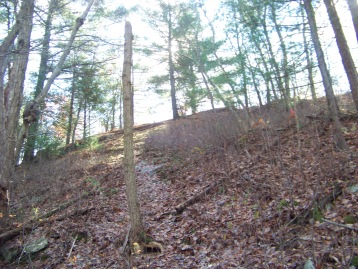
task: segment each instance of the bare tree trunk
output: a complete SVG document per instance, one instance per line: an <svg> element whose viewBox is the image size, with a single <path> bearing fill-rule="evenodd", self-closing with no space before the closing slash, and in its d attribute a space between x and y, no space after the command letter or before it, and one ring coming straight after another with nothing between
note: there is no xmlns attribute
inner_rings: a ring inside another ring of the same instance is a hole
<svg viewBox="0 0 358 269"><path fill-rule="evenodd" d="M172 25L171 14L171 10L169 10L168 34L168 43L169 69L169 73L171 92L171 100L172 104L173 118L174 120L179 118L179 116L176 98L175 78L174 75L174 65L173 60L172 43L173 39L172 32Z"/></svg>
<svg viewBox="0 0 358 269"><path fill-rule="evenodd" d="M111 103L112 107L111 108L111 130L114 130L115 126L115 122L116 108L117 102L116 98L117 96L115 92L115 89L112 89L112 93L113 97L112 97L113 99Z"/></svg>
<svg viewBox="0 0 358 269"><path fill-rule="evenodd" d="M74 103L75 95L75 90L76 84L75 86L76 74L76 65L74 65L73 70L73 74L72 81L70 105L69 109L68 124L66 136L66 145L70 144L71 139L71 135L73 126Z"/></svg>
<svg viewBox="0 0 358 269"><path fill-rule="evenodd" d="M145 234L142 220L137 192L137 187L135 175L133 140L133 94L131 84L132 56L132 42L133 38L131 22L125 22L125 34L124 57L122 80L123 86L124 102L123 106L124 110L124 158L123 162L126 187L126 191L131 227L130 240L132 244L136 242L141 243Z"/></svg>
<svg viewBox="0 0 358 269"><path fill-rule="evenodd" d="M263 105L261 95L259 88L259 86L257 82L259 80L256 78L256 74L255 71L251 66L250 64L248 67L249 72L251 73L252 79L253 84L255 92L256 92L257 98L259 102L259 106L262 107ZM249 59L246 60L249 61Z"/></svg>
<svg viewBox="0 0 358 269"><path fill-rule="evenodd" d="M303 27L303 32L302 30L303 40L304 50L306 58L307 66L308 78L310 85L309 85L311 93L312 98L315 102L317 99L317 97L314 83L313 74L313 63L312 63L310 51L312 51L309 49L308 42L306 36L306 25L304 17L304 9L301 1L301 7L300 9L302 17L303 23L302 21Z"/></svg>
<svg viewBox="0 0 358 269"><path fill-rule="evenodd" d="M275 2L270 2L270 3L272 19L274 23L276 32L279 38L280 43L280 47L282 51L283 61L283 67L282 65L285 86L284 87L284 96L286 100L286 105L290 106L290 75L288 69L288 59L286 45L284 41L284 39L281 33L280 25L278 25L276 17L277 16L276 12Z"/></svg>
<svg viewBox="0 0 358 269"><path fill-rule="evenodd" d="M346 0L348 4L349 8L351 14L354 27L356 33L357 43L358 41L358 5L357 0Z"/></svg>
<svg viewBox="0 0 358 269"><path fill-rule="evenodd" d="M329 18L333 29L335 34L337 44L342 60L350 86L351 91L356 108L358 112L358 75L353 58L350 52L340 21L336 10L334 5L331 0L324 0Z"/></svg>
<svg viewBox="0 0 358 269"><path fill-rule="evenodd" d="M335 134L335 141L338 148L342 150L350 150L346 142L342 131L342 127L339 119L338 112L338 107L336 99L333 90L332 86L332 82L324 57L323 51L320 42L318 34L317 28L314 11L310 0L304 0L304 4L310 28L312 39L314 45L321 74L324 86L327 101L329 110L333 121L333 125Z"/></svg>
<svg viewBox="0 0 358 269"><path fill-rule="evenodd" d="M269 55L271 59L270 61L274 70L277 84L282 97L284 98L287 108L288 106L289 101L286 95L286 91L283 83L280 71L280 68L273 51L273 47L271 42L269 33L267 28L266 17L266 7L265 9L264 16L261 20L262 25L264 34L268 48Z"/></svg>
<svg viewBox="0 0 358 269"><path fill-rule="evenodd" d="M75 143L76 135L76 131L80 115L82 108L82 102L80 99L80 102L78 106L77 116L76 117L75 121L73 125L72 135L71 142L73 144Z"/></svg>
<svg viewBox="0 0 358 269"><path fill-rule="evenodd" d="M7 188L10 180L14 171L15 160L14 155L17 128L23 94L25 75L28 61L30 45L30 40L32 29L32 23L34 8L34 0L23 1L14 28L4 40L0 47L0 63L2 64L6 62L6 58L7 46L11 46L18 32L16 50L16 54L14 55L13 64L9 72L9 80L4 88L4 73L1 74L0 101L0 140L1 144L0 153L0 184L2 189ZM7 209L3 201L0 201L1 206L0 210L2 226L6 224ZM0 64L0 70L3 71L5 70Z"/></svg>
<svg viewBox="0 0 358 269"><path fill-rule="evenodd" d="M87 101L86 97L84 97L84 101L83 116L83 132L82 139L84 139L88 136L86 135L87 133Z"/></svg>

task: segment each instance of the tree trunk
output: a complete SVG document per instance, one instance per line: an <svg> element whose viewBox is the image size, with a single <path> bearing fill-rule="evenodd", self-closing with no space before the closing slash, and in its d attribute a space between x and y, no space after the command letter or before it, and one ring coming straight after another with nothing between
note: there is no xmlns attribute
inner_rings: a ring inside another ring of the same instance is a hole
<svg viewBox="0 0 358 269"><path fill-rule="evenodd" d="M265 11L263 20L261 17L261 22L263 27L264 33L265 38L268 46L269 54L271 61L270 61L273 67L276 79L276 82L278 86L279 90L287 105L287 99L285 95L285 91L282 80L280 72L279 64L277 63L273 50L269 35L267 28L266 21L266 9Z"/></svg>
<svg viewBox="0 0 358 269"><path fill-rule="evenodd" d="M25 76L28 61L30 45L30 40L32 28L32 23L34 8L34 0L23 1L13 29L4 40L0 47L0 67L1 72L0 99L0 141L1 145L0 152L0 184L1 189L8 188L8 185L14 171L15 160L14 155L17 128L22 100ZM9 80L4 88L4 72L5 68L1 64L6 63L6 56L1 52L6 52L8 47L12 45L16 37L18 32L16 49L16 53L13 57L13 63L9 73ZM6 225L7 211L4 201L0 201L1 206L0 209L1 221L0 226Z"/></svg>
<svg viewBox="0 0 358 269"><path fill-rule="evenodd" d="M247 90L248 89L244 88L244 97L245 103L242 102L240 98L233 82L228 73L225 69L220 58L216 52L215 50L214 53L213 53L220 68L226 78L227 83L230 88L232 93L235 98L238 105L238 106L242 106L245 117L245 121L248 128L250 125L250 115L248 111L248 99ZM212 23L208 17L207 18L206 13L204 10L204 15L205 15L207 19L212 33L212 38L214 44L215 42L215 38L216 34L215 29ZM213 85L210 81L209 77L207 77L208 81Z"/></svg>
<svg viewBox="0 0 358 269"><path fill-rule="evenodd" d="M84 101L83 114L83 132L82 139L84 139L88 136L86 134L87 132L87 102L86 97L84 97Z"/></svg>
<svg viewBox="0 0 358 269"><path fill-rule="evenodd" d="M203 74L203 65L200 59L201 52L201 48L199 48L198 44L199 40L198 35L197 33L195 36L195 45L196 43L195 50L195 55L196 59L195 60L198 66L198 70L201 74L204 82L207 95L207 97L210 101L211 107L213 109L215 109L214 98L213 94L204 75Z"/></svg>
<svg viewBox="0 0 358 269"><path fill-rule="evenodd" d="M315 102L317 99L317 97L314 83L313 74L313 64L311 59L311 55L306 36L306 25L304 17L304 10L302 2L300 3L301 7L300 9L302 17L303 23L302 21L303 29L302 33L303 37L303 40L304 50L306 58L307 65L308 79L310 84L309 85L311 93L312 98Z"/></svg>
<svg viewBox="0 0 358 269"><path fill-rule="evenodd" d="M256 74L252 67L251 68L251 64L248 68L249 72L251 73L252 79L253 84L255 92L256 92L257 98L259 102L259 106L262 107L263 105L261 96L259 86L257 82L258 82L258 79L256 78ZM249 59L248 60L249 62Z"/></svg>
<svg viewBox="0 0 358 269"><path fill-rule="evenodd" d="M82 101L80 100L79 102L77 114L75 121L73 125L72 135L71 142L73 144L75 143L76 135L76 131L78 124L79 119L82 108Z"/></svg>
<svg viewBox="0 0 358 269"><path fill-rule="evenodd" d="M132 28L130 22L125 22L125 34L124 57L122 80L124 97L123 103L124 113L124 158L123 162L126 187L126 191L131 227L130 240L132 244L136 242L141 243L145 234L142 220L137 192L137 187L135 175L133 139L133 95L131 83L132 53L132 43L133 39Z"/></svg>
<svg viewBox="0 0 358 269"><path fill-rule="evenodd" d="M323 51L320 42L318 34L317 28L314 11L310 0L304 0L304 4L307 15L308 20L310 27L311 35L314 46L316 52L318 63L322 78L326 95L329 110L333 121L333 125L335 134L335 141L338 148L342 150L347 150L349 149L344 137L341 124L338 115L338 107L335 96L333 91L331 78L325 61Z"/></svg>
<svg viewBox="0 0 358 269"><path fill-rule="evenodd" d="M176 98L175 80L174 73L174 64L173 60L172 43L173 39L172 32L171 10L168 11L169 18L168 27L168 43L169 69L169 73L171 93L171 101L172 105L173 117L174 120L179 118L179 116Z"/></svg>
<svg viewBox="0 0 358 269"><path fill-rule="evenodd" d="M248 90L247 83L248 85L248 80L246 70L246 63L245 61L246 57L243 52L242 50L242 46L240 43L240 32L239 28L238 21L239 20L235 19L235 32L234 32L236 43L238 54L235 51L235 55L240 59L239 62L240 69L239 69L242 74L242 89L244 93L245 102L245 106L248 107L249 105ZM234 18L237 18L236 10L232 12L234 12ZM211 22L210 25L212 25Z"/></svg>
<svg viewBox="0 0 358 269"><path fill-rule="evenodd" d="M74 65L73 69L73 73L71 89L71 96L70 103L68 120L68 124L66 136L66 145L70 144L71 139L71 135L73 126L74 103L75 95L75 87L76 73L76 65Z"/></svg>
<svg viewBox="0 0 358 269"><path fill-rule="evenodd" d="M119 128L122 129L123 127L123 101L122 103L123 95L123 91L124 90L120 89L119 100Z"/></svg>
<svg viewBox="0 0 358 269"><path fill-rule="evenodd" d="M272 73L264 56L261 46L259 42L255 36L252 37L256 48L259 52L262 62L264 66L264 73L259 67L259 72L260 72L265 81L267 92L266 96L267 98L267 103L270 103L272 98L271 99L270 86L271 85L272 92L275 100L278 100L278 97L275 88L274 82L270 74L271 73ZM251 28L251 35L254 35L254 32Z"/></svg>
<svg viewBox="0 0 358 269"><path fill-rule="evenodd" d="M91 135L91 105L89 105L88 114L88 119L87 123L88 121L88 126L87 137L90 137Z"/></svg>
<svg viewBox="0 0 358 269"><path fill-rule="evenodd" d="M358 5L357 0L346 0L348 4L349 8L351 14L354 27L356 33L357 43L358 41Z"/></svg>
<svg viewBox="0 0 358 269"><path fill-rule="evenodd" d="M43 39L42 46L41 56L39 70L35 92L34 97L36 98L40 94L42 89L43 89L46 78L47 70L47 65L49 58L49 53L51 34L53 16L57 0L50 0L47 16L45 23L45 31ZM24 154L23 161L31 161L34 159L35 155L36 138L38 131L39 123L37 118L35 123L30 127L29 132L24 149Z"/></svg>
<svg viewBox="0 0 358 269"><path fill-rule="evenodd" d="M280 47L282 51L283 61L283 67L282 65L285 86L284 84L284 96L286 101L286 105L290 106L290 76L288 70L288 59L286 46L284 40L282 36L280 27L277 22L276 15L276 9L275 4L274 2L270 2L271 11L272 19L273 20L276 32L279 38L280 43Z"/></svg>
<svg viewBox="0 0 358 269"><path fill-rule="evenodd" d="M342 27L336 10L334 5L331 0L324 0L329 18L335 34L337 44L342 60L350 86L351 91L356 108L358 112L358 74L356 69L355 64L349 49Z"/></svg>
<svg viewBox="0 0 358 269"><path fill-rule="evenodd" d="M111 130L114 130L115 126L115 122L116 108L117 103L116 100L117 94L116 96L115 89L113 89L112 93L113 97L112 97L113 99L111 103L112 107L111 108Z"/></svg>

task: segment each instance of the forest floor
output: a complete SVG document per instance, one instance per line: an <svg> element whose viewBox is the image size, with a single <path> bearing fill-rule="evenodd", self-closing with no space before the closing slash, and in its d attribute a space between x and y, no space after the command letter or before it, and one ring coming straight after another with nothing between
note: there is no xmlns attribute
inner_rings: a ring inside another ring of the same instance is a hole
<svg viewBox="0 0 358 269"><path fill-rule="evenodd" d="M349 268L358 263L358 184L358 125L357 116L346 111L343 104L342 124L350 152L341 152L335 148L332 127L323 105L303 101L295 107L296 118L278 106L251 109L251 129L244 131L234 128L235 117L225 109L203 112L179 120L135 127L135 156L138 193L145 226L148 235L161 245L161 251L131 255L122 249L129 227L129 221L122 167L123 149L123 131L117 130L99 135L91 143L74 148L67 148L67 153L58 157L38 159L35 163L21 165L17 168L12 190L11 210L13 223L9 230L23 227L17 236L5 243L6 248L20 249L21 254L12 260L0 262L0 268L228 268L304 268ZM40 238L47 238L48 247L32 256L22 250ZM178 213L174 208L205 190L209 191ZM42 215L56 208L59 210L50 216Z"/></svg>

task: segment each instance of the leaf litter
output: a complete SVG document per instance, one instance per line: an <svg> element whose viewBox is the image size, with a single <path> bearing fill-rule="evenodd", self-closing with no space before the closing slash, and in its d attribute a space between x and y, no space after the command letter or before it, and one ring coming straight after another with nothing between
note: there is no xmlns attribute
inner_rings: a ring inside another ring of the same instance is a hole
<svg viewBox="0 0 358 269"><path fill-rule="evenodd" d="M322 134L317 134L316 124L310 124L298 132L293 126L283 131L259 128L253 129L245 139L244 143L232 143L226 148L195 148L191 150L142 150L142 140L136 140L136 173L143 220L148 234L163 246L164 252L153 254L129 255L120 251L129 227L129 220L121 160L123 146L120 142L121 132L116 131L102 135L101 147L93 151L86 149L71 152L57 159L42 160L31 166L18 166L14 185L13 204L14 224L19 225L40 212L46 212L71 199L80 196L84 193L94 191L94 195L73 204L42 225L35 222L30 232L24 233L11 240L11 244L17 244L21 247L45 235L50 245L34 257L24 255L12 262L1 262L1 268L304 268L351 268L353 259L358 256L356 230L330 224L321 219L343 224L347 215L358 216L357 192L349 191L352 186L358 183L357 158L358 132L351 127L355 123L347 119L344 124L350 132L345 134L351 149L350 153L337 152L332 143L331 126L326 122L321 123ZM180 214L173 214L174 208L221 179L221 184L197 202L189 206ZM337 183L343 189L342 193L320 206L318 202L329 196ZM143 139L148 133L160 129L162 125L137 129L137 134ZM79 209L87 209L81 214L70 214ZM346 226L357 229L357 222ZM66 215L59 220L55 218L62 214ZM191 121L184 118L182 122Z"/></svg>

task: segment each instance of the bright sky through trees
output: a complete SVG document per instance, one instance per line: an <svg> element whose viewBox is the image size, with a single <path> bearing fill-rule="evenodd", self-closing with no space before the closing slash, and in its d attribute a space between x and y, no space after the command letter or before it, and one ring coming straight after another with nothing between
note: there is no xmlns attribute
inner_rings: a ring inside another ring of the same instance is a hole
<svg viewBox="0 0 358 269"><path fill-rule="evenodd" d="M137 91L135 95L136 104L136 122L153 122L171 118L169 99L161 97L147 91L147 82L148 74L157 72L157 67L148 62L149 66L148 73L144 75L140 73L135 73L134 77L134 81ZM341 93L349 91L349 86L341 62L340 56L335 43L334 34L330 25L325 7L322 1L316 10L317 18L317 23L319 24L320 38L327 56L330 58L329 62L331 66L334 82L339 85L336 89ZM131 22L133 26L133 31L138 39L134 44L144 44L146 39L149 44L159 38L157 33L146 24L138 13L133 13L128 18ZM346 7L346 1L337 1L337 9L341 17L341 21L350 47L355 48L352 53L357 52L357 45L349 13ZM111 2L114 7L119 4L123 4L127 9L137 5L143 8L154 8L153 4L156 1L121 1ZM220 15L220 0L205 1L205 8L208 13L208 17L213 20L215 16ZM294 19L286 15L282 24L290 24ZM140 56L134 54L134 61L146 61L143 58L139 59ZM201 105L201 109L210 109L208 102ZM218 39L226 37L219 35L224 32L218 29ZM292 39L302 39L302 36L296 36ZM275 46L279 46L278 38ZM323 87L319 90L323 95ZM215 25L220 26L217 20ZM223 50L222 54L228 53ZM208 22L203 18L204 23ZM208 36L212 34L208 31ZM118 30L121 34L121 29Z"/></svg>
<svg viewBox="0 0 358 269"><path fill-rule="evenodd" d="M141 68L135 68L133 77L135 90L135 123L156 122L171 118L171 112L169 96L160 96L149 90L148 79L152 76L164 71L166 67L141 54L134 51L133 60L135 66L139 64ZM334 81L340 85L334 88L340 93L348 91L348 86L337 48L335 42L334 35L329 23L323 2L316 11L320 30L321 41L327 54L330 58L330 68L335 70L333 77ZM143 19L143 14L139 11L130 14L126 19L130 21L132 25L135 37L134 44L134 50L140 48L150 47L153 42L157 42L160 37L157 32L150 27ZM121 47L123 42L124 26L124 21L118 22L107 21L105 25L99 27L100 31L99 35L110 42L114 43ZM352 54L355 55L357 50L355 36L353 33L353 29L347 9L345 8L346 2L342 0L337 2L337 6L350 47L353 48ZM142 1L138 0L128 1L119 0L115 1L111 0L106 2L106 7L113 10L122 5L128 9L139 6L143 9L151 9L155 8L154 1ZM207 10L209 19L214 19L215 15L220 16L220 0L205 1L205 9ZM32 53L30 56L29 72L36 72L38 65L38 54ZM121 76L121 67L122 63L121 54L122 48L118 47L118 58L116 61L118 77ZM28 75L27 77L28 81L26 85L27 92L32 92L33 86ZM217 29L217 39L224 39L223 33L223 29ZM210 108L207 103L201 103L198 110L204 110ZM219 56L224 56L231 53L228 50L222 49ZM61 89L62 85L60 81L56 81L53 87ZM216 27L224 27L224 23L220 24L220 20L215 22ZM41 33L34 31L33 37L41 37ZM84 7L78 5L78 15ZM290 17L286 17L284 22L290 23ZM205 34L209 36L211 35L209 28ZM202 18L204 24L207 24L207 20ZM90 27L85 23L83 28ZM279 46L278 42L274 45Z"/></svg>

